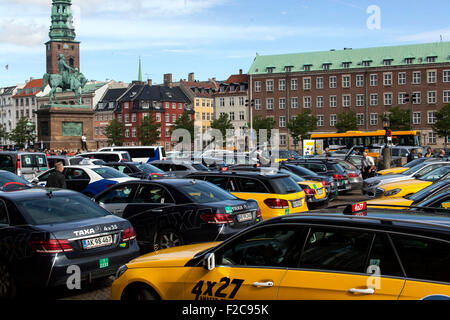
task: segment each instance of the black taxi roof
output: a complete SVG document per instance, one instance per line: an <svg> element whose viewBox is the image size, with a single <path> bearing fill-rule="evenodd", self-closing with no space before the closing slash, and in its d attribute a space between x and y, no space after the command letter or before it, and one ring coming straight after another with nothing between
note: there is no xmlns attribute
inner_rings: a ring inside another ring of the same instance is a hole
<svg viewBox="0 0 450 320"><path fill-rule="evenodd" d="M266 179L271 179L286 178L290 177L290 176L286 174L274 173L270 172L270 173L257 172L249 171L235 171L229 170L231 171L223 172L198 172L187 175L187 178L195 176L214 176L221 175L219 176L240 177L248 177Z"/></svg>

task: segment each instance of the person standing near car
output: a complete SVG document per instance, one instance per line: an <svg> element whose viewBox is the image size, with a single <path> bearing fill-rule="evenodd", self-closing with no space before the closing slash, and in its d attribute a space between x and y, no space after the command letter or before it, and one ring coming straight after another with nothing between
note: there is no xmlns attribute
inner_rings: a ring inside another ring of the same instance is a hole
<svg viewBox="0 0 450 320"><path fill-rule="evenodd" d="M362 176L364 180L375 176L375 168L376 170L375 162L373 158L369 156L367 152L363 152L363 157L361 161L362 167Z"/></svg>
<svg viewBox="0 0 450 320"><path fill-rule="evenodd" d="M415 161L416 155L416 149L412 149L407 158L407 161L408 163L413 161L414 159Z"/></svg>
<svg viewBox="0 0 450 320"><path fill-rule="evenodd" d="M57 162L59 163L56 163L54 172L50 175L47 181L46 187L49 188L56 188L65 189L67 188L65 179L64 170L64 166L62 162Z"/></svg>
<svg viewBox="0 0 450 320"><path fill-rule="evenodd" d="M82 149L83 151L87 151L87 139L85 135L83 133L83 136L81 138L82 145Z"/></svg>
<svg viewBox="0 0 450 320"><path fill-rule="evenodd" d="M432 148L428 147L427 149L427 153L425 154L425 158L432 158L433 156Z"/></svg>

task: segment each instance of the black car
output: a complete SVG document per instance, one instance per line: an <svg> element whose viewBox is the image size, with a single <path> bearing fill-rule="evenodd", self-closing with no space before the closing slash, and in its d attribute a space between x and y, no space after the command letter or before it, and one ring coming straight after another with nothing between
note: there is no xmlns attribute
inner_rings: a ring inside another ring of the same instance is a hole
<svg viewBox="0 0 450 320"><path fill-rule="evenodd" d="M160 160L151 162L152 165L162 170L172 176L174 176L177 178L183 178L189 174L189 173L201 171L210 171L207 167L200 163L196 163L191 161L171 160Z"/></svg>
<svg viewBox="0 0 450 320"><path fill-rule="evenodd" d="M129 220L135 229L140 247L145 252L194 243L221 241L238 232L261 221L261 214L257 202L253 200L241 200L227 192L208 182L185 179L173 179L175 180L136 181L119 184L98 195L94 200L110 212L118 213L122 207L122 217Z"/></svg>
<svg viewBox="0 0 450 320"><path fill-rule="evenodd" d="M162 179L168 177L168 174L162 170L150 164L145 163L131 162L117 162L113 163L105 163L104 166L112 167L113 168L131 177L137 178L145 180L153 180Z"/></svg>
<svg viewBox="0 0 450 320"><path fill-rule="evenodd" d="M80 281L112 276L120 266L138 256L139 252L134 230L129 222L111 214L80 193L64 190L35 188L33 189L10 192L0 192L0 297L12 298L24 288L44 288L65 285L72 273L68 272L70 266L78 266L80 270Z"/></svg>
<svg viewBox="0 0 450 320"><path fill-rule="evenodd" d="M291 161L287 163L301 166L321 175L325 175L333 178L337 185L338 193L346 193L352 190L351 185L344 169L336 162L331 160L325 159L309 158L311 159L306 159Z"/></svg>
<svg viewBox="0 0 450 320"><path fill-rule="evenodd" d="M11 191L15 190L28 189L32 187L34 187L31 183L24 179L8 171L0 170L0 191Z"/></svg>

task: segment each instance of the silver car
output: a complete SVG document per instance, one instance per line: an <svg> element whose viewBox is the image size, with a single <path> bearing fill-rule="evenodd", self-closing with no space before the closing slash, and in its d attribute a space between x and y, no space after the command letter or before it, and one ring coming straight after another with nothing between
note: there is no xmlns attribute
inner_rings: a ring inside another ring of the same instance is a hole
<svg viewBox="0 0 450 320"><path fill-rule="evenodd" d="M363 184L362 193L370 197L375 197L376 195L377 189L386 184L397 182L410 179L418 179L437 168L446 165L450 165L450 161L435 161L431 162L425 162L413 167L401 174L393 175L378 176L373 178L366 179Z"/></svg>

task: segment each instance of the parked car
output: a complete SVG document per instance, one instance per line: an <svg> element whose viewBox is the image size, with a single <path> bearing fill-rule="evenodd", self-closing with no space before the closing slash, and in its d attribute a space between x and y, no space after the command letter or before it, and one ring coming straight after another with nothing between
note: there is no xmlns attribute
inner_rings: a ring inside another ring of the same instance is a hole
<svg viewBox="0 0 450 320"><path fill-rule="evenodd" d="M49 165L47 159L46 153L23 152L19 151L2 151L0 154L0 170L3 170L11 172L29 181L33 180L36 177L49 169Z"/></svg>
<svg viewBox="0 0 450 320"><path fill-rule="evenodd" d="M166 153L164 147L158 146L123 146L121 147L108 147L102 148L97 151L102 152L114 152L123 151L127 152L131 158L128 161L149 163L153 161L162 160L166 160Z"/></svg>
<svg viewBox="0 0 450 320"><path fill-rule="evenodd" d="M89 197L93 197L103 191L116 184L140 179L130 177L112 168L104 166L91 166L87 165L85 166L70 166L64 168L64 172L67 188L74 191L80 192ZM40 186L45 187L48 179L55 169L51 169L38 177L34 181L34 183Z"/></svg>
<svg viewBox="0 0 450 320"><path fill-rule="evenodd" d="M8 171L0 170L0 191L6 191L4 192L15 190L28 189L34 186L28 181Z"/></svg>
<svg viewBox="0 0 450 320"><path fill-rule="evenodd" d="M22 291L59 286L65 286L72 273L68 272L70 266L78 266L81 273L81 281L114 275L120 266L139 256L139 248L135 239L135 232L129 222L111 214L81 194L67 190L55 190L35 188L33 189L11 192L0 192L0 241L2 245L0 252L0 298L13 298Z"/></svg>
<svg viewBox="0 0 450 320"><path fill-rule="evenodd" d="M335 159L331 159L337 162L345 171L350 183L352 190L358 190L362 188L363 182L362 173L361 175L361 170L359 169L349 161L347 160Z"/></svg>
<svg viewBox="0 0 450 320"><path fill-rule="evenodd" d="M210 171L207 167L200 163L196 163L188 161L166 160L161 160L159 161L154 161L150 164L173 176L177 178L182 178L193 172L206 171Z"/></svg>
<svg viewBox="0 0 450 320"><path fill-rule="evenodd" d="M74 156L76 157L62 156L48 156L47 158L49 166L49 168L55 168L56 163L61 162L62 162L64 166L79 165L79 163L86 159L84 157Z"/></svg>
<svg viewBox="0 0 450 320"><path fill-rule="evenodd" d="M122 161L127 162L131 162L131 158L128 152L124 151L118 151L116 152L97 152L83 153L78 155L78 156L90 159L97 159L102 160L107 163L110 162L120 162Z"/></svg>
<svg viewBox="0 0 450 320"><path fill-rule="evenodd" d="M241 200L212 184L203 181L181 180L173 180L143 181L135 181L117 185L98 195L94 200L110 212L129 220L136 231L138 242L143 250L148 251L158 250L186 244L215 241L221 241L240 231L261 221L261 213L255 200Z"/></svg>
<svg viewBox="0 0 450 320"><path fill-rule="evenodd" d="M407 163L402 167L396 167L389 169L382 170L377 172L377 174L378 176L394 174L401 174L411 168L415 166L430 160L430 158L419 158Z"/></svg>
<svg viewBox="0 0 450 320"><path fill-rule="evenodd" d="M147 163L129 162L120 162L116 163L108 163L104 164L104 165L115 169L131 177L137 178L145 180L154 180L166 178L168 177L168 174L160 169L152 165Z"/></svg>

